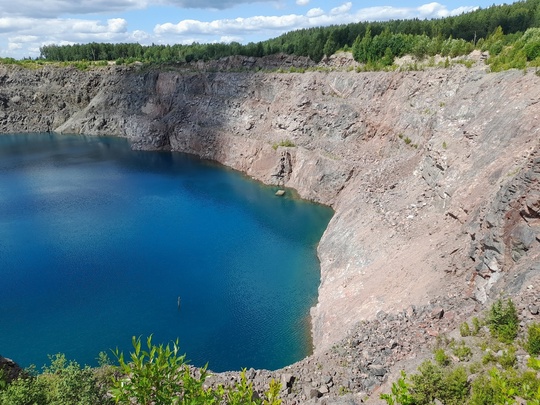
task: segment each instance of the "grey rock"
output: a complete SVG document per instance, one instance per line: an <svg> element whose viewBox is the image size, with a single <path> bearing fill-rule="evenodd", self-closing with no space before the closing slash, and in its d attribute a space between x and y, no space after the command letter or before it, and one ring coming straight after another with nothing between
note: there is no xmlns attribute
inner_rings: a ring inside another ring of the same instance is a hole
<svg viewBox="0 0 540 405"><path fill-rule="evenodd" d="M431 312L430 316L431 316L432 319L441 319L444 315L444 309L441 307L435 307Z"/></svg>
<svg viewBox="0 0 540 405"><path fill-rule="evenodd" d="M280 380L282 388L291 388L293 384L295 379L293 375L289 373L286 373L281 375L281 379Z"/></svg>
<svg viewBox="0 0 540 405"><path fill-rule="evenodd" d="M321 396L321 394L318 389L315 388L310 386L307 386L304 390L306 397L309 399L317 398Z"/></svg>
<svg viewBox="0 0 540 405"><path fill-rule="evenodd" d="M16 379L23 373L23 369L16 363L13 360L0 356L0 370L3 371L5 378L8 383Z"/></svg>
<svg viewBox="0 0 540 405"><path fill-rule="evenodd" d="M370 371L372 375L380 377L384 376L387 372L387 371L384 366L383 366L379 364L374 364L369 366Z"/></svg>

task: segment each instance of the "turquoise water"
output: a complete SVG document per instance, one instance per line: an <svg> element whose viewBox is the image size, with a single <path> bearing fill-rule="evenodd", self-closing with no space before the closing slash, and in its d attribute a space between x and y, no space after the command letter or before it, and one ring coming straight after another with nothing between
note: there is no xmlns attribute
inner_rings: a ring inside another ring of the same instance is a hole
<svg viewBox="0 0 540 405"><path fill-rule="evenodd" d="M0 135L0 355L11 358L25 366L46 364L48 354L63 353L82 364L96 365L98 353L118 347L127 353L131 347L131 337L153 335L155 342L167 342L179 338L182 350L195 366L209 363L210 370L221 371L247 367L275 369L300 359L310 352L309 309L315 303L320 274L316 246L332 214L330 209L295 199L274 197L275 189L261 185L231 170L178 153L132 152L124 139L40 134Z"/></svg>

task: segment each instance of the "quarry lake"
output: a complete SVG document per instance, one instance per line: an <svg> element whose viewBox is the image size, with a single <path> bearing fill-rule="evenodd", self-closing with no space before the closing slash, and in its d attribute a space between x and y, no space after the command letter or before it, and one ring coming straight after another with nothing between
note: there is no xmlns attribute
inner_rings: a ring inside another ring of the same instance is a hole
<svg viewBox="0 0 540 405"><path fill-rule="evenodd" d="M82 364L97 365L98 352L117 348L129 353L132 336L152 336L155 343L167 343L178 338L181 349L192 364L220 371L249 367L276 369L298 360L311 352L309 308L316 303L320 272L316 251L317 244L332 215L332 209L293 198L289 193L284 197L274 197L275 188L264 186L222 166L177 153L132 151L125 139L44 134L0 135L0 354L26 366L34 364L40 369L49 354L63 353Z"/></svg>

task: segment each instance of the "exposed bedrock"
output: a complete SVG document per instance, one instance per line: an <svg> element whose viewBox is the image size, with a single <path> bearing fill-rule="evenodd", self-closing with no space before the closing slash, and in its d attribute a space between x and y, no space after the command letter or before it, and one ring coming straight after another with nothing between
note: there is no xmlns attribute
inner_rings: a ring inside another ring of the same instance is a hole
<svg viewBox="0 0 540 405"><path fill-rule="evenodd" d="M469 70L462 66L416 72L314 72L289 74L242 72L210 72L173 68L162 71L112 67L87 72L49 67L34 71L0 65L0 132L53 131L94 135L115 135L129 138L134 148L183 151L220 162L269 184L281 184L296 189L302 197L333 206L335 213L320 243L321 279L318 304L311 310L315 351L322 351L340 339L360 320L374 319L378 312L396 313L414 305L427 305L433 296L459 299L467 297L483 303L511 284L514 291L537 274L540 255L540 77L533 72L511 71L488 75L481 66Z"/></svg>

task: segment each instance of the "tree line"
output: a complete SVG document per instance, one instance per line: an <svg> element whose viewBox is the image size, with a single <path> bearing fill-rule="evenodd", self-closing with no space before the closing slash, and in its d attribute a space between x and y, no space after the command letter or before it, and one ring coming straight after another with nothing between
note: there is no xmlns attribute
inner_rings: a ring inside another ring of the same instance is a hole
<svg viewBox="0 0 540 405"><path fill-rule="evenodd" d="M461 55L477 47L481 47L495 35L503 34L498 46L513 43L519 39L529 28L540 27L540 0L524 0L509 4L497 5L456 16L427 20L414 19L379 22L364 22L296 30L268 40L244 45L237 42L204 44L196 43L189 45L176 44L172 45L143 45L136 43L96 43L68 45L48 45L40 48L40 58L50 61L116 61L121 64L136 61L156 63L187 62L202 60L213 60L228 56L238 55L260 57L281 53L308 57L317 62L339 50L351 50L356 60L365 63L377 61L384 65L395 57L412 53L420 57L437 53L449 56Z"/></svg>

